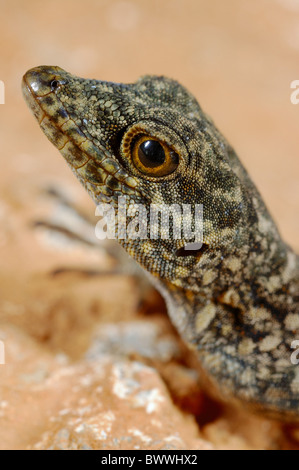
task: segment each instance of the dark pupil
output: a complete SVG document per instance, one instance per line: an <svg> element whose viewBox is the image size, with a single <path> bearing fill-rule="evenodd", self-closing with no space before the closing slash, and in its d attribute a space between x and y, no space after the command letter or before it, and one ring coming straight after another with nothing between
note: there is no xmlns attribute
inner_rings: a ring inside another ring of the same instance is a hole
<svg viewBox="0 0 299 470"><path fill-rule="evenodd" d="M147 140L140 145L138 151L138 155L141 162L147 167L154 168L163 164L166 158L164 150L162 146L158 141L154 140Z"/></svg>

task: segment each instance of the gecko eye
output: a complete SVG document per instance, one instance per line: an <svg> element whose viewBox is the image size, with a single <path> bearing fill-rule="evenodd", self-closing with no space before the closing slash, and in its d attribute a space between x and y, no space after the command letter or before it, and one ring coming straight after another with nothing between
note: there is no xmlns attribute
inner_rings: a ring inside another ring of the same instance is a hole
<svg viewBox="0 0 299 470"><path fill-rule="evenodd" d="M133 145L132 152L132 159L134 164L137 169L146 175L156 177L166 176L174 172L178 166L179 162L179 155L166 144L154 138L146 136L139 137Z"/></svg>

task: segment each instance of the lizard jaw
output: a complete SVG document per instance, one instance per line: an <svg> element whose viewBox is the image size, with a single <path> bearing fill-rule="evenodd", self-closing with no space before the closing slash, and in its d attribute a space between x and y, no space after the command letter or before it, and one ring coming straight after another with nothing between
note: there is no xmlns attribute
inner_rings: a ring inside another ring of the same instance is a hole
<svg viewBox="0 0 299 470"><path fill-rule="evenodd" d="M126 173L120 166L115 159L112 159L107 150L100 148L89 139L66 111L62 103L59 99L53 86L58 89L67 82L67 72L56 66L41 66L29 70L24 76L22 82L22 89L25 100L47 138L54 144L63 156L74 173L96 202L111 202L113 198L126 195L131 196L136 195L138 181Z"/></svg>

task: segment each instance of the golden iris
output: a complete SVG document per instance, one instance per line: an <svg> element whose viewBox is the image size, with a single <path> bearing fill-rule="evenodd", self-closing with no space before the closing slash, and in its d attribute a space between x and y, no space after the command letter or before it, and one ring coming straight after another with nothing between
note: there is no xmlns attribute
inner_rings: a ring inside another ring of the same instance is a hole
<svg viewBox="0 0 299 470"><path fill-rule="evenodd" d="M175 171L179 164L179 157L177 153L165 143L149 136L143 135L134 142L132 150L132 159L136 168L144 174L153 177L160 177L169 175Z"/></svg>

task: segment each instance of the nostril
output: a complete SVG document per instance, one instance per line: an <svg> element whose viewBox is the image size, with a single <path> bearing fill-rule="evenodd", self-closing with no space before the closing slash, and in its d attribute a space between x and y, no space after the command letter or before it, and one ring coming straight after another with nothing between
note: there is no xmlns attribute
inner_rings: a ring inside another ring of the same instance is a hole
<svg viewBox="0 0 299 470"><path fill-rule="evenodd" d="M58 80L52 80L50 84L52 92L53 91L54 91L58 88L60 83L59 82Z"/></svg>

